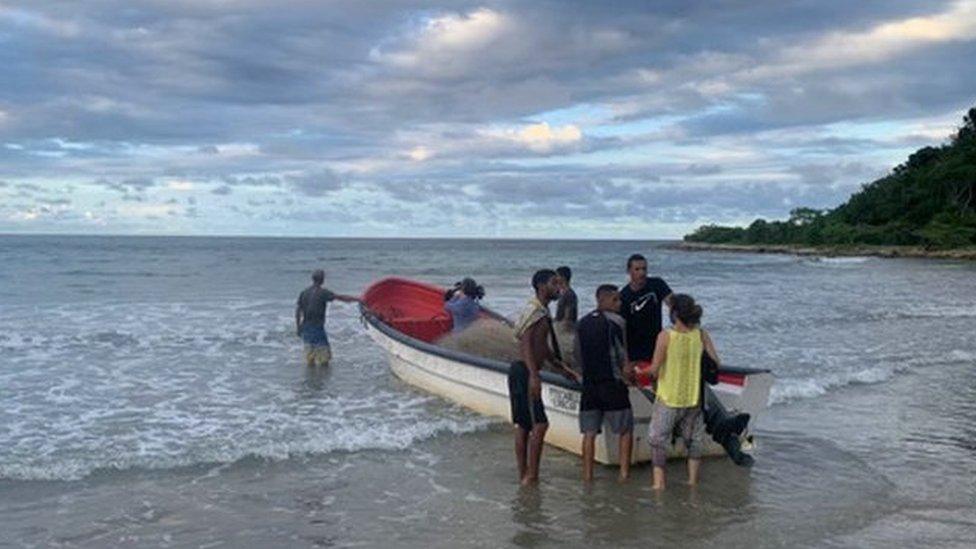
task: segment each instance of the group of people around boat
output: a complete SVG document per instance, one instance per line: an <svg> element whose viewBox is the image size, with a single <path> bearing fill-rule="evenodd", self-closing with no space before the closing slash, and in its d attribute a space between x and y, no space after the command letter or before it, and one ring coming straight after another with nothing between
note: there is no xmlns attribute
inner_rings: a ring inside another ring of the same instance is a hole
<svg viewBox="0 0 976 549"><path fill-rule="evenodd" d="M572 270L567 266L536 271L530 281L534 291L513 326L520 359L509 365L508 382L512 421L515 427L515 454L520 483L527 485L538 481L542 450L549 423L542 397L542 369L550 368L581 384L579 423L582 438L583 480L593 479L596 439L606 424L619 440L620 480L629 478L633 441L634 418L630 400L630 386L656 384L649 437L655 490L665 488L665 462L673 434L681 437L687 450L689 484L697 483L706 427L738 465L751 465L751 457L741 452L738 436L747 426L749 414L729 415L704 383L703 364L709 364L717 371L719 357L707 332L699 327L703 310L688 294L674 294L663 278L647 276L647 259L638 253L627 258L628 283L622 288L602 283L595 291L596 309L578 318L578 299L571 284ZM332 356L324 325L327 306L330 301L358 302L358 297L334 293L323 287L324 273L317 269L312 276L313 284L299 294L295 315L297 333L304 340L308 366L326 366ZM485 289L467 277L446 292L444 308L451 315L454 333L463 331L479 318ZM563 354L559 341L572 341L575 370ZM668 305L672 329L663 330L662 306ZM553 301L557 302L555 320L548 309ZM569 332L572 337L558 337Z"/></svg>
<svg viewBox="0 0 976 549"><path fill-rule="evenodd" d="M561 354L548 304L566 293L572 272L566 267L562 274L548 269L539 270L532 277L533 294L515 324L521 359L510 366L508 382L515 436L516 463L522 485L536 483L548 421L542 398L541 371L546 364L582 385L578 422L582 436L583 480L590 481L593 477L596 438L606 424L619 440L620 480L628 479L633 445L634 418L631 406L629 386L657 379L649 437L653 467L652 481L655 489L664 489L666 454L674 433L683 439L688 457L688 483L695 484L698 480L705 430L703 406L706 400L701 367L704 355L717 367L719 359L709 334L700 328L702 309L689 294L674 294L663 278L647 276L647 259L638 253L627 258L628 284L621 288L611 284L602 284L595 290L596 308L579 319L557 305L557 322L575 325L574 355L580 374L568 365ZM749 417L745 414L717 417L712 429L738 464L748 465L750 458L739 450L737 436L744 429ZM668 305L673 328L662 331L662 305ZM713 406L720 406L712 397ZM575 306L575 292L571 299Z"/></svg>

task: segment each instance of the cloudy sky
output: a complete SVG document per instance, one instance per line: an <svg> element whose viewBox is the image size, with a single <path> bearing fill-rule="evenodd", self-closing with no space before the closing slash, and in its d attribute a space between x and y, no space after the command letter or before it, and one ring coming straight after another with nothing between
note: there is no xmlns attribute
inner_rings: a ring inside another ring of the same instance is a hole
<svg viewBox="0 0 976 549"><path fill-rule="evenodd" d="M534 0L525 2L172 0L0 1L0 232L296 235L676 238L702 223L747 223L756 217L782 217L794 206L828 207L839 203L861 184L882 175L919 146L944 142L976 99L976 1L802 0L581 2Z"/></svg>

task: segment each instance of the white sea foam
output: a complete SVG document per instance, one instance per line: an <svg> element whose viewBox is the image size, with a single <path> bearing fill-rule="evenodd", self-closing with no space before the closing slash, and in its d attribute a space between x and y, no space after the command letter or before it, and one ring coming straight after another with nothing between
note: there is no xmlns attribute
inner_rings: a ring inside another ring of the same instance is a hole
<svg viewBox="0 0 976 549"><path fill-rule="evenodd" d="M873 367L865 369L841 373L824 374L815 378L785 379L778 379L772 389L769 400L769 404L778 404L800 399L813 398L825 395L829 390L852 385L881 383L890 379L897 373L893 368Z"/></svg>
<svg viewBox="0 0 976 549"><path fill-rule="evenodd" d="M24 480L78 480L101 470L159 469L209 463L231 463L245 458L284 459L295 456L369 450L399 450L443 433L466 433L485 428L492 421L399 386L389 375L383 356L362 332L355 309L346 305L330 309L329 327L337 357L330 371L310 377L300 359L301 342L296 338L290 316L291 302L256 302L127 304L99 303L80 308L52 307L41 319L28 307L6 309L0 320L4 357L0 369L0 478Z"/></svg>
<svg viewBox="0 0 976 549"><path fill-rule="evenodd" d="M863 256L852 256L848 257L819 257L813 258L810 262L811 264L823 266L843 266L858 265L866 263L872 260L874 258Z"/></svg>
<svg viewBox="0 0 976 549"><path fill-rule="evenodd" d="M325 433L307 432L308 438L287 441L266 439L250 444L227 437L211 446L185 448L175 451L171 450L179 433L169 433L164 435L167 440L140 440L137 448L127 452L110 451L100 455L89 455L56 459L39 458L0 462L0 479L25 480L69 481L82 479L100 471L139 469L165 469L205 464L229 464L248 458L279 460L310 455L369 450L397 451L406 449L418 442L443 434L465 434L485 429L492 422L487 418L469 417L454 420L444 418L412 422L408 425L397 421L386 422L378 421L367 429L349 426ZM153 433L144 433L151 438Z"/></svg>

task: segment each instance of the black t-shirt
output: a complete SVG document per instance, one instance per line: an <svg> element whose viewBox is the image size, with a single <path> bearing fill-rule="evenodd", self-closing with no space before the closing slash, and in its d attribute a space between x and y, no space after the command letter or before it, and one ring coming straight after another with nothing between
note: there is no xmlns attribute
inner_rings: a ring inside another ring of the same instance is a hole
<svg viewBox="0 0 976 549"><path fill-rule="evenodd" d="M582 367L583 385L589 386L617 380L613 370L616 366L613 359L614 355L613 346L622 349L624 333L618 324L607 319L605 315L598 311L594 311L581 318L577 325L576 338L578 360ZM617 354L623 354L619 350Z"/></svg>
<svg viewBox="0 0 976 549"><path fill-rule="evenodd" d="M658 277L647 277L644 285L640 290L634 291L628 283L620 292L622 304L620 314L626 320L627 350L630 361L651 360L657 337L662 328L661 306L664 298L671 294L672 290L664 280Z"/></svg>

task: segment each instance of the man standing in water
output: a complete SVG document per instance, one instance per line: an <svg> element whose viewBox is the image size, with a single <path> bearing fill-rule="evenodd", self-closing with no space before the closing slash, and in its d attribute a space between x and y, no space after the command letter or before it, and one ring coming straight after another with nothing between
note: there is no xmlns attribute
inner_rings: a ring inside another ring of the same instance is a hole
<svg viewBox="0 0 976 549"><path fill-rule="evenodd" d="M580 401L579 424L583 439L582 443L583 481L590 482L593 477L596 437L602 431L604 419L615 434L619 436L619 479L624 480L628 479L632 450L634 420L629 395L629 390L624 380L628 369L624 337L625 322L618 314L621 305L620 296L616 286L604 284L596 290L597 309L584 316L578 323L576 338L576 358L582 369L582 391Z"/></svg>
<svg viewBox="0 0 976 549"><path fill-rule="evenodd" d="M620 293L622 302L621 311L627 326L627 349L628 357L634 370L649 370L662 324L661 304L672 305L672 290L664 280L658 277L647 277L647 260L642 254L633 254L628 258L627 267L629 282ZM730 416L720 401L708 387L702 387L707 428L715 441L722 445L726 452L737 465L752 466L753 458L741 451L739 436L747 427L750 417L747 413Z"/></svg>
<svg viewBox="0 0 976 549"><path fill-rule="evenodd" d="M646 362L645 366L649 366L653 356L657 335L662 329L662 319L661 310L662 304L670 304L672 290L661 277L647 277L647 262L645 257L639 254L632 254L627 261L627 269L630 282L620 291L621 305L620 315L626 320L627 351L629 360L638 368L639 363Z"/></svg>
<svg viewBox="0 0 976 549"><path fill-rule="evenodd" d="M560 266L556 270L561 282L561 291L556 306L555 321L563 330L571 332L575 329L578 315L578 298L570 283L572 275L571 267L565 266Z"/></svg>
<svg viewBox="0 0 976 549"><path fill-rule="evenodd" d="M541 456L545 434L548 428L548 421L542 399L542 383L540 373L546 361L557 366L570 376L577 375L562 364L557 342L550 348L550 343L555 341L551 318L548 308L549 303L558 297L560 288L555 271L544 269L536 272L531 280L535 294L527 303L514 327L515 336L518 340L521 360L511 363L508 375L508 381L512 418L515 428L515 454L521 485L529 485L538 481Z"/></svg>
<svg viewBox="0 0 976 549"><path fill-rule="evenodd" d="M295 315L297 335L304 340L306 361L309 367L328 365L331 358L331 350L327 334L325 330L325 322L327 306L330 301L337 300L345 302L359 302L358 297L336 294L322 287L324 280L324 270L318 269L313 272L312 277L313 284L301 292L298 298Z"/></svg>

